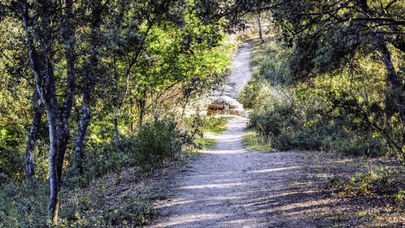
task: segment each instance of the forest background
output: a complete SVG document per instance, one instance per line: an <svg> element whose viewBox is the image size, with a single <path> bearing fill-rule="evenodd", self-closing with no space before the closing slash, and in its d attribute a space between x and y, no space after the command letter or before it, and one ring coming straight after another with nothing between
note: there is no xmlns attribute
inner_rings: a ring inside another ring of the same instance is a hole
<svg viewBox="0 0 405 228"><path fill-rule="evenodd" d="M94 1L90 0L72 1L16 1L8 0L0 2L0 75L0 179L2 191L0 216L8 225L56 223L59 216L68 226L82 220L79 212L62 207L58 216L59 201L70 189L86 185L89 181L125 167L138 166L146 170L162 166L167 159L178 159L182 151L198 148L195 139L201 137L201 130L220 121L195 115L185 115L186 106L195 102L223 84L229 72L228 67L237 42L230 40L229 32L241 30L261 19L268 22L260 33L272 33L271 39L263 39L265 46L251 64L258 66L259 72L245 89L239 101L252 110L250 124L267 144L275 150L304 149L368 156L388 156L403 162L405 137L404 62L405 38L405 3L398 1L253 1L180 1L170 0L148 1ZM98 222L114 223L109 213ZM395 194L403 194L400 189L395 189Z"/></svg>

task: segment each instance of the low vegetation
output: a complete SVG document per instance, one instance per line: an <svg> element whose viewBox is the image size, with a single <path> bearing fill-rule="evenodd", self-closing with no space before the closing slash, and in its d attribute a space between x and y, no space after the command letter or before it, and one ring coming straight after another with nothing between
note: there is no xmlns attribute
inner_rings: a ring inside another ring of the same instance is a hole
<svg viewBox="0 0 405 228"><path fill-rule="evenodd" d="M199 126L199 130L195 133L200 137L196 141L199 146L205 150L214 148L216 144L215 140L212 136L221 134L222 132L226 130L227 118L219 116L203 117L199 115L193 115L186 119L185 124L191 127L196 128L194 127Z"/></svg>
<svg viewBox="0 0 405 228"><path fill-rule="evenodd" d="M317 223L327 226L381 226L388 224L399 226L404 223L404 186L403 158L401 150L396 146L401 144L401 125L396 108L387 101L391 98L390 87L384 82L386 75L384 69L379 67L381 63L372 55L358 56L355 61L342 66L339 70L316 73L305 79L297 78L292 66L298 54L296 48L287 46L277 35L272 35L264 42L255 42L255 52L251 64L254 74L253 78L243 90L239 100L246 107L252 109L249 118L249 129L243 141L246 148L264 152L296 150L301 151L320 151L324 153L353 159L340 158L331 163L325 161L313 166L312 160L307 162L308 176L313 172L323 171L328 178L313 177L317 180L302 176L299 184L294 182L291 186L295 191L302 191L315 183L311 191L322 191L321 198L333 201L333 206L317 217ZM391 48L393 55L403 55L397 49ZM401 65L399 58L394 58L394 65Z"/></svg>
<svg viewBox="0 0 405 228"><path fill-rule="evenodd" d="M405 188L403 180L404 172L400 163L391 159L379 158L370 159L363 157L334 154L327 154L323 152L306 152L302 159L302 169L297 176L293 185L295 193L298 202L302 202L301 208L305 208L303 215L310 223L322 227L402 227L405 223L405 211L401 188Z"/></svg>
<svg viewBox="0 0 405 228"><path fill-rule="evenodd" d="M245 149L250 150L258 151L263 152L274 152L274 150L272 149L267 141L268 140L263 139L262 137L258 136L256 131L251 129L249 129L245 131L245 135L243 137L242 142L244 146Z"/></svg>
<svg viewBox="0 0 405 228"><path fill-rule="evenodd" d="M404 3L396 0L357 1L281 0L268 1L190 0L79 0L1 0L0 5L0 208L1 226L9 227L82 226L135 226L147 223L155 213L146 200L130 193L114 200L123 206L106 205L102 213L92 213L90 205L94 200L107 196L105 192L99 195L72 194L82 188L91 188L92 181L135 167L145 172L153 172L183 158L186 151L213 146L213 140L203 138L203 131L209 131L218 134L225 129L223 119L208 119L196 116L188 118L184 115L192 103L223 85L228 75L233 49L237 46L229 33L248 28L252 17L269 26L259 26L261 42L256 44L252 65L255 69L254 78L243 91L240 98L245 107L252 109L249 125L258 139L248 133L245 144L264 145L272 150L314 150L337 154L394 159L404 167L405 153L405 72ZM403 199L403 181L403 173L383 167L381 171L362 172L346 180L332 179L330 185L346 194L371 195L383 192L400 201Z"/></svg>
<svg viewBox="0 0 405 228"><path fill-rule="evenodd" d="M322 75L311 81L311 84L294 82L289 69L289 60L293 54L293 49L279 48L283 45L273 37L268 43L256 45L256 52L251 64L255 69L254 78L244 89L240 99L244 106L253 108L250 118L249 126L255 130L260 138L268 142L273 149L280 150L289 150L294 149L332 151L340 153L372 156L393 155L397 153L396 148L390 143L391 137L400 134L394 130L398 127L390 127L392 132L387 136L374 124L385 124L369 122L367 115L373 116L378 115L370 110L370 104L361 104L366 96L373 105L384 105L384 100L379 100L376 94L365 94L361 92L366 85L360 82L354 83L346 72L335 75ZM373 87L366 90L376 93L381 85L368 82L367 87ZM393 119L391 124L397 124ZM331 88L326 92L326 88ZM352 106L348 106L351 101ZM358 77L362 77L361 73Z"/></svg>
<svg viewBox="0 0 405 228"><path fill-rule="evenodd" d="M160 119L142 126L136 135L127 138L123 138L118 142L103 145L90 152L84 163L84 175L74 175L74 169L66 169L67 176L64 180L64 188L61 192L62 203L60 209L60 217L59 226L66 227L120 226L140 226L148 223L157 214L152 205L153 197L148 189L155 184L142 185L146 180L157 173L161 172L169 167L178 166L187 159L188 153L203 148L208 149L215 145L215 140L204 137L204 135L217 134L226 129L227 118L221 117L205 117L197 115L186 118L183 129L172 119ZM0 214L3 219L2 226L9 227L28 226L33 225L45 227L52 223L47 218L47 200L48 193L46 184L38 182L32 185L10 182L1 186L0 193Z"/></svg>

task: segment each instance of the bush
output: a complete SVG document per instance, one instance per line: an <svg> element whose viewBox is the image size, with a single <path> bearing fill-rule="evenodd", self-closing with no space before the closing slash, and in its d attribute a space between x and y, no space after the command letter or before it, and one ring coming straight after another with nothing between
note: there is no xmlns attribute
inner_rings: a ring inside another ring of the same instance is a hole
<svg viewBox="0 0 405 228"><path fill-rule="evenodd" d="M256 98L259 94L258 95L259 91L257 90L258 86L257 83L259 83L255 80L250 80L245 86L240 93L238 97L238 101L242 104L243 104L244 108L252 109L255 106Z"/></svg>
<svg viewBox="0 0 405 228"><path fill-rule="evenodd" d="M349 178L351 179L346 180L342 178L336 177L329 178L326 184L325 188L334 190L342 194L352 194L360 196L377 195L382 196L387 195L393 198L397 199L403 192L401 184L402 184L401 176L398 171L388 168L378 168L377 170L364 173L357 173L356 176Z"/></svg>
<svg viewBox="0 0 405 228"><path fill-rule="evenodd" d="M195 147L194 140L194 135L189 131L179 129L177 122L170 119L162 119L146 124L140 128L137 134L133 136L124 137L118 142L113 142L104 144L94 149L88 153L83 163L85 171L83 176L75 175L74 167L68 167L66 176L68 183L85 184L90 180L104 175L111 171L115 172L119 172L122 168L130 166L139 166L144 169L148 170L162 165L164 160L171 160L176 159L177 155L181 152L184 147Z"/></svg>
<svg viewBox="0 0 405 228"><path fill-rule="evenodd" d="M156 213L156 212L152 205L146 204L140 201L135 197L131 197L126 202L123 207L112 209L108 211L104 211L101 219L105 221L103 225L114 226L122 225L131 226L141 226L146 224L150 222L150 221Z"/></svg>
<svg viewBox="0 0 405 228"><path fill-rule="evenodd" d="M139 165L150 165L161 164L163 160L168 159L174 159L176 154L182 151L183 146L194 146L194 138L189 132L180 130L177 127L177 123L171 120L167 119L162 120L158 120L152 123L145 124L140 130L137 135L135 139L136 148L134 148L136 152L136 159Z"/></svg>
<svg viewBox="0 0 405 228"><path fill-rule="evenodd" d="M194 138L189 131L179 129L177 123L170 119L161 119L144 125L136 135L122 138L117 145L115 142L105 144L89 152L84 163L84 175L75 175L73 167L69 167L63 177L66 178L63 182L66 188L61 188L69 192L68 189L86 185L94 178L103 176L109 172L119 172L122 168L137 165L147 170L162 165L164 161L176 159L185 146L194 147ZM8 227L46 227L50 224L47 218L47 205L49 196L47 185L40 180L34 185L27 185L23 183L16 183L9 181L6 174L0 173L0 177L9 183L3 185L0 190L0 211L1 225ZM111 208L107 210L98 218L85 215L90 210L85 198L77 199L77 202L62 204L60 209L61 213L60 227L92 227L96 225L103 226L140 226L148 222L155 213L153 207L134 197L134 198L123 199L122 208ZM209 121L209 125L215 125L220 122ZM61 192L61 199L67 192Z"/></svg>
<svg viewBox="0 0 405 228"><path fill-rule="evenodd" d="M0 215L2 227L48 227L47 214L47 203L48 201L47 186L43 184L28 185L24 184L17 184L10 182L2 187L0 190Z"/></svg>
<svg viewBox="0 0 405 228"><path fill-rule="evenodd" d="M294 52L293 48L287 48L276 38L264 44L257 44L251 64L254 68L253 80L247 84L240 95L239 100L244 106L253 109L250 117L249 126L255 129L259 137L266 139L271 147L278 150L302 149L309 150L321 150L353 155L377 156L401 153L396 150L401 144L400 121L395 117L397 110L391 105L394 101L391 92L385 88L386 84L375 75L374 81L369 81L370 68L359 68L355 75L346 69L341 72L313 75L314 78L306 78L306 81L302 81L290 72ZM367 57L359 61L365 65L375 65L372 60Z"/></svg>
<svg viewBox="0 0 405 228"><path fill-rule="evenodd" d="M212 117L201 116L198 114L194 115L192 115L184 120L185 126L190 129L193 133L192 135L203 137L203 133L205 132L220 133L226 129L226 127L227 119L223 117L219 117L211 116Z"/></svg>
<svg viewBox="0 0 405 228"><path fill-rule="evenodd" d="M3 173L12 179L22 179L23 175L24 152L22 152L24 147L24 140L19 136L23 134L24 129L15 125L8 125L6 126L0 126L0 173Z"/></svg>

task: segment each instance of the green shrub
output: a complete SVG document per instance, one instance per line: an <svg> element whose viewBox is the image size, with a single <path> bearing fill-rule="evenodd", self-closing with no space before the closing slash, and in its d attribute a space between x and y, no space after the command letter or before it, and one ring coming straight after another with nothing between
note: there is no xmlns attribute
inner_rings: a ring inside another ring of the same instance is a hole
<svg viewBox="0 0 405 228"><path fill-rule="evenodd" d="M238 97L238 101L243 105L246 110L246 108L250 109L254 108L256 100L256 96L257 98L259 95L259 91L257 90L258 86L257 83L259 83L255 80L250 80L245 86L240 93Z"/></svg>
<svg viewBox="0 0 405 228"><path fill-rule="evenodd" d="M195 136L189 131L179 129L177 122L170 119L162 119L146 124L141 127L136 135L121 138L119 142L106 143L97 147L88 153L84 162L84 175L80 176L75 174L74 167L69 167L64 176L67 182L80 185L88 183L92 179L103 176L109 172L119 172L122 168L130 166L139 166L147 170L162 165L163 161L176 159L177 155L181 152L184 147L196 147L194 140Z"/></svg>
<svg viewBox="0 0 405 228"><path fill-rule="evenodd" d="M183 146L194 146L194 138L189 132L180 130L177 127L177 123L171 120L167 119L159 120L152 123L145 124L139 131L135 138L135 142L136 148L134 148L136 156L135 158L139 165L150 165L161 164L163 160L168 159L166 158L174 159L177 153L182 151Z"/></svg>
<svg viewBox="0 0 405 228"><path fill-rule="evenodd" d="M184 120L185 126L191 130L195 136L203 137L203 133L206 132L216 133L216 134L220 133L226 129L227 118L223 117L217 117L213 116L209 117L198 115L200 114L194 114L196 115L192 115Z"/></svg>
<svg viewBox="0 0 405 228"><path fill-rule="evenodd" d="M354 155L362 155L371 157L399 153L395 148L400 147L401 131L400 122L396 116L396 108L392 107L393 99L392 92L386 89L384 81L374 74L375 80L369 81L370 68L362 66L375 66L372 60L367 57L359 61L362 65L355 74L347 69L329 74L317 74L303 82L290 71L295 49L286 47L276 38L264 44L256 44L254 55L251 61L254 70L253 75L253 80L247 84L240 95L239 100L244 106L253 109L250 116L249 127L254 128L260 138L267 140L269 145L276 150L289 150L294 149L319 150Z"/></svg>
<svg viewBox="0 0 405 228"><path fill-rule="evenodd" d="M113 226L123 225L126 226L141 226L146 224L150 222L150 221L156 213L156 212L152 205L146 204L144 202L140 201L135 197L131 197L124 203L122 207L111 209L103 212L102 219L106 225Z"/></svg>
<svg viewBox="0 0 405 228"><path fill-rule="evenodd" d="M15 125L8 125L6 126L0 126L0 172L6 175L12 179L22 179L24 172L23 174L24 153L22 152L24 147L24 140L21 136L25 130Z"/></svg>
<svg viewBox="0 0 405 228"><path fill-rule="evenodd" d="M372 194L379 195L389 195L395 197L402 194L400 193L404 191L401 188L402 181L401 176L398 171L388 168L378 168L375 170L364 173L357 173L356 176L352 177L347 180L337 177L329 178L327 182L325 187L329 189L333 189L338 192L342 194L353 194L361 196L367 196Z"/></svg>
<svg viewBox="0 0 405 228"><path fill-rule="evenodd" d="M28 185L24 184L10 182L0 188L0 216L1 220L0 227L48 227L47 214L47 205L48 201L47 186L43 184Z"/></svg>

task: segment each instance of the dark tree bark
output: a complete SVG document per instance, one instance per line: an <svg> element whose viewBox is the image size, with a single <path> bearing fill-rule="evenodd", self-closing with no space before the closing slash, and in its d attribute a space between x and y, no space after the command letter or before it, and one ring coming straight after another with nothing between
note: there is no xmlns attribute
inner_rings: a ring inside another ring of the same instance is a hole
<svg viewBox="0 0 405 228"><path fill-rule="evenodd" d="M389 50L385 42L382 38L377 38L377 43L380 51L381 51L384 64L386 68L388 80L395 95L395 98L397 106L400 116L402 124L402 134L401 151L401 155L400 155L403 159L404 154L404 150L403 148L405 144L405 102L404 91L403 86L399 79L396 71L392 62L391 55Z"/></svg>
<svg viewBox="0 0 405 228"><path fill-rule="evenodd" d="M261 15L259 12L258 19L258 23L259 33L259 37L262 43L263 41L264 43L262 29L261 19Z"/></svg>
<svg viewBox="0 0 405 228"><path fill-rule="evenodd" d="M76 73L75 64L76 58L77 58L75 50L76 40L75 31L75 27L73 13L73 4L72 0L65 0L65 6L63 9L65 11L61 13L63 19L62 28L62 33L64 49L64 53L67 64L66 69L67 73L66 96L63 105L61 109L60 131L58 131L58 136L60 141L59 146L59 151L57 159L57 163L58 181L61 182L62 178L62 172L64 159L67 146L69 140L69 136L68 120L70 116L73 104L73 100L74 94Z"/></svg>
<svg viewBox="0 0 405 228"><path fill-rule="evenodd" d="M143 122L145 113L146 103L146 93L145 91L144 96L142 99L138 100L139 116L139 127L142 127L143 126Z"/></svg>
<svg viewBox="0 0 405 228"><path fill-rule="evenodd" d="M84 141L88 126L90 122L91 117L91 113L90 104L84 104L88 102L83 97L83 104L81 110L81 115L77 132L75 140L74 151L74 166L76 170L79 174L83 174L84 170L83 169L84 149L85 145Z"/></svg>
<svg viewBox="0 0 405 228"><path fill-rule="evenodd" d="M32 97L33 113L33 121L30 130L26 145L26 150L24 164L25 169L26 173L26 178L31 184L35 179L35 173L34 164L32 158L33 152L34 152L37 139L39 131L41 121L44 110L44 107L38 92L37 92L36 88L34 88L33 99Z"/></svg>
<svg viewBox="0 0 405 228"><path fill-rule="evenodd" d="M120 137L118 127L118 120L116 116L113 121L114 125L115 139L115 145L117 150L120 150Z"/></svg>
<svg viewBox="0 0 405 228"><path fill-rule="evenodd" d="M70 54L65 55L67 62L67 83L64 89L66 94L62 105L58 104L56 88L56 81L53 64L53 52L52 48L53 44L51 24L51 16L56 14L55 7L51 2L45 1L40 1L36 10L39 16L35 18L31 18L28 10L30 6L28 2L24 0L21 10L21 17L27 38L30 63L34 73L36 84L36 89L44 104L48 120L50 142L49 157L49 177L50 199L48 209L49 215L53 222L57 225L58 211L58 194L60 186L64 156L66 150L69 137L68 120L71 110L73 101L74 81L75 72L74 67L74 52L71 52L75 43L73 27L69 27L70 23L63 24L63 35L65 50L69 50ZM68 0L65 9L67 15L72 3ZM40 27L34 26L38 19L41 19ZM41 44L35 47L34 43Z"/></svg>
<svg viewBox="0 0 405 228"><path fill-rule="evenodd" d="M78 173L83 174L83 162L84 156L85 138L86 134L91 118L91 105L96 83L97 83L96 76L98 71L97 69L99 62L98 52L97 49L99 46L99 38L98 38L101 21L101 16L105 5L102 5L99 1L93 8L91 26L90 42L89 43L91 51L90 58L86 68L88 72L84 74L85 76L84 80L83 97L81 112L81 116L79 121L79 125L76 136L75 140L74 151L74 167Z"/></svg>

